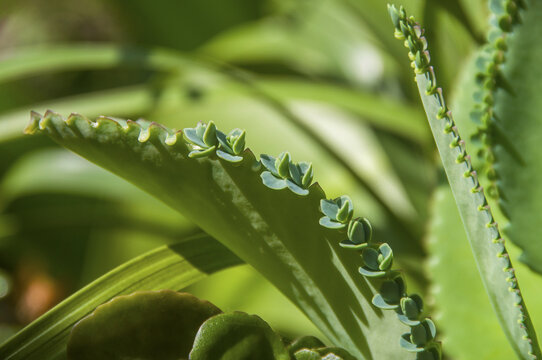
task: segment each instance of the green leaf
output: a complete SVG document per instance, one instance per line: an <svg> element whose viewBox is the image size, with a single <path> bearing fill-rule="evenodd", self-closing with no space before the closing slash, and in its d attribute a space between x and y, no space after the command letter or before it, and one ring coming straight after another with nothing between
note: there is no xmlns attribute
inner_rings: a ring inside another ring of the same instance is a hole
<svg viewBox="0 0 542 360"><path fill-rule="evenodd" d="M198 330L205 320L220 313L220 309L209 302L201 300L190 294L166 290L155 291L137 292L128 295L116 297L110 301L97 307L91 314L80 321L73 327L67 346L67 353L68 359L75 360L116 359L121 360L131 359L148 360L187 359Z"/></svg>
<svg viewBox="0 0 542 360"><path fill-rule="evenodd" d="M250 360L254 359L269 360L290 360L290 356L279 335L275 333L267 323L256 315L251 315L241 312L235 312L217 315L205 321L197 333L190 356L190 360Z"/></svg>
<svg viewBox="0 0 542 360"><path fill-rule="evenodd" d="M478 181L476 173L473 169L462 140L451 115L447 109L441 89L437 89L436 77L433 68L426 64L414 64L417 85L437 147L453 193L485 287L502 327L518 356L531 359L535 356L542 356L537 342L537 338L519 289L507 251L482 189ZM400 22L402 27L396 30L397 38L414 37L418 38L414 46L410 48L409 55L412 59L414 54L423 53L428 59L427 44L422 31L411 18L404 17Z"/></svg>
<svg viewBox="0 0 542 360"><path fill-rule="evenodd" d="M508 237L525 251L520 258L534 270L542 274L542 244L539 227L542 220L542 155L540 149L540 142L542 131L539 108L542 101L542 69L539 61L542 55L542 46L539 40L542 35L540 20L542 13L542 4L538 1L527 1L527 9L521 12L521 21L506 38L507 49L505 66L502 71L502 77L510 89L499 87L495 94L495 121L494 140L495 166L499 195L499 203L503 212L509 218L509 223L503 230Z"/></svg>
<svg viewBox="0 0 542 360"><path fill-rule="evenodd" d="M250 263L305 312L308 316L334 344L347 350L357 357L393 357L402 352L397 342L404 328L392 312L382 312L370 303L375 292L372 284L358 274L359 257L339 247L341 235L319 226L319 204L325 195L317 184L310 185L308 196L300 196L290 191L275 191L262 184L253 154L247 149L243 154L243 161L236 165L220 160L188 158L189 147L182 141L180 133L171 133L156 125L145 128L135 122L128 122L123 125L111 119L101 118L94 122L79 116L73 116L66 120L56 114L48 113L45 117L28 125L27 132L44 132L63 145L85 157L128 179L187 216L211 235L216 237L240 257ZM371 323L387 329L385 338L371 330ZM149 132L149 136L143 143L139 136L141 131Z"/></svg>
<svg viewBox="0 0 542 360"><path fill-rule="evenodd" d="M74 294L25 328L0 346L0 358L8 360L25 359L65 359L66 344L69 333L74 324L92 311L99 305L118 295L127 294L140 290L174 289L178 290L206 276L210 273L241 263L239 259L225 248L208 236L199 236L175 245L161 247L134 259L124 264L103 276Z"/></svg>
<svg viewBox="0 0 542 360"><path fill-rule="evenodd" d="M151 50L133 47L120 47L115 45L105 44L70 44L68 45L55 45L30 47L17 49L8 57L4 57L0 63L0 83L14 80L46 72L86 69L101 69L110 68L121 65L126 65L165 71L174 71L188 62L174 52L162 50Z"/></svg>
<svg viewBox="0 0 542 360"><path fill-rule="evenodd" d="M265 185L271 189L278 190L285 189L288 185L285 179L281 179L274 176L271 172L267 171L264 171L261 175L262 180Z"/></svg>
<svg viewBox="0 0 542 360"><path fill-rule="evenodd" d="M282 101L290 102L309 101L320 103L330 104L352 112L375 127L379 128L415 141L426 143L429 137L429 133L421 120L424 115L418 109L412 106L364 91L321 82L310 82L287 78L261 78L255 82L268 94Z"/></svg>
<svg viewBox="0 0 542 360"><path fill-rule="evenodd" d="M238 156L232 155L223 151L219 149L219 150L216 151L216 155L222 159L230 162L235 163L241 162L243 158L240 156Z"/></svg>
<svg viewBox="0 0 542 360"><path fill-rule="evenodd" d="M499 325L479 277L474 275L477 271L476 265L465 232L461 230L463 226L452 193L446 184L439 187L434 195L432 207L432 218L430 224L428 241L430 257L428 262L429 268L428 273L434 285L432 291L435 301L436 311L435 322L445 335L445 352L452 358L471 360L487 359L506 360L514 358L514 353ZM457 294L465 294L464 301L458 301ZM468 300L469 306L467 312L463 302ZM476 318L473 322L472 311L476 311Z"/></svg>

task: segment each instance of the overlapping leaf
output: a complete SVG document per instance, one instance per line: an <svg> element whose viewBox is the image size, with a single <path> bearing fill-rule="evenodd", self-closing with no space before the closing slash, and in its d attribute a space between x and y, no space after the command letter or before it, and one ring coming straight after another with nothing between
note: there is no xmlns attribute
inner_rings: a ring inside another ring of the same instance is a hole
<svg viewBox="0 0 542 360"><path fill-rule="evenodd" d="M318 204L325 195L317 184L311 185L308 196L300 196L288 190L272 190L263 185L259 175L260 166L249 149L242 153L243 161L235 164L219 159L189 159L188 154L191 150L183 140L181 134L155 124L100 118L94 122L74 114L66 120L59 115L49 112L43 118L35 114L27 132L45 132L61 144L125 178L172 206L225 244L243 259L250 263L264 275L302 309L334 344L345 348L355 356L371 359L396 356L402 353L397 340L404 329L391 313L382 312L372 306L373 287L357 273L359 258L342 250L338 244L341 239L334 232L329 232L318 224L319 215ZM378 328L387 334L384 338Z"/></svg>

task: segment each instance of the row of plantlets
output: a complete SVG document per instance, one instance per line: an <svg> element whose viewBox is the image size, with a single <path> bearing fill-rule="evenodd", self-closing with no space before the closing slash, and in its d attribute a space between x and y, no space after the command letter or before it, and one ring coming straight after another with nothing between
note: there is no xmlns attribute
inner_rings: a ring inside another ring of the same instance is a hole
<svg viewBox="0 0 542 360"><path fill-rule="evenodd" d="M395 37L404 42L404 46L409 50L408 54L420 95L450 186L455 198L481 277L504 331L517 354L523 358L535 359L541 357L535 332L522 297L517 278L498 226L494 218L488 202L466 149L466 143L461 137L457 126L445 102L442 90L438 85L434 69L431 65L427 41L424 35L424 30L417 24L412 16L408 17L403 7L398 8L389 4L388 9L395 28ZM503 5L503 15L496 18L499 28L508 32L517 21L518 4L514 1L491 1L493 5L498 4ZM492 76L483 80L487 90L495 89L498 83L503 84L499 78L497 68L491 65ZM496 53L492 62L502 63L501 53ZM496 43L502 49L504 44L501 36L501 40L495 39ZM487 104L491 103L492 95L490 91L486 96Z"/></svg>
<svg viewBox="0 0 542 360"><path fill-rule="evenodd" d="M481 158L488 179L490 183L487 189L488 196L498 197L497 173L494 167L495 159L494 147L498 138L502 138L503 132L499 125L495 110L495 100L496 92L499 88L509 92L513 92L502 72L507 58L508 38L515 26L521 23L521 11L527 7L523 0L490 0L490 6L491 10L490 27L487 43L481 50L476 61L476 80L478 88L474 95L475 101L475 107L471 114L471 118L478 126L476 133L472 135L472 139L479 142L481 146L477 154Z"/></svg>
<svg viewBox="0 0 542 360"><path fill-rule="evenodd" d="M380 243L372 240L372 228L367 218L353 218L354 208L351 199L346 195L331 200L321 199L320 210L324 215L319 222L321 226L332 230L345 232L347 238L339 244L342 248L359 253L363 264L359 269L359 273L368 279L380 281L379 291L372 299L373 305L379 309L396 311L399 321L410 327L410 332L404 334L399 341L404 350L417 353L417 359L430 360L441 359L441 344L435 341L436 329L431 319L423 316L423 302L420 296L415 294L407 294L405 281L401 272L392 269L393 259L393 251L387 243ZM241 154L245 145L245 130L235 129L227 135L216 129L214 122L208 124L199 123L195 128L184 129L185 138L192 144L193 149L189 156L196 158L215 155L229 162L236 163L242 160ZM310 193L308 189L313 180L313 168L311 163L303 162L295 163L288 152L284 152L276 157L264 154L260 155L260 161L265 169L260 175L264 185L273 190L288 189L297 195L304 196Z"/></svg>

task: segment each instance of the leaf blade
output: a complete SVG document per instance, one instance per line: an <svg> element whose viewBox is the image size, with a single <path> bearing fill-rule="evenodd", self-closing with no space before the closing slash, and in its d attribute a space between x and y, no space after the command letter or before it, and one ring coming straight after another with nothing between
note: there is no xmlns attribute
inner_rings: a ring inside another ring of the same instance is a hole
<svg viewBox="0 0 542 360"><path fill-rule="evenodd" d="M401 356L405 355L397 342L391 341L370 330L373 323L385 328L388 336L397 339L406 329L396 318L394 313L382 312L371 304L376 285L357 274L359 257L342 249L339 244L342 235L325 229L317 223L321 215L318 205L325 194L317 184L311 185L308 196L299 196L288 190L274 191L267 188L262 182L255 157L248 149L243 152L243 162L234 165L226 161L206 158L188 159L189 149L180 132L172 134L159 125L153 124L144 129L135 122L129 122L124 126L112 119L102 118L95 122L79 117L64 119L57 114L49 113L39 121L38 127L30 125L29 129L46 133L64 146L127 179L185 215L210 234L226 244L231 250L258 270L304 311L307 316L337 345L347 349L355 356L371 359ZM143 138L138 135L142 130L150 135Z"/></svg>

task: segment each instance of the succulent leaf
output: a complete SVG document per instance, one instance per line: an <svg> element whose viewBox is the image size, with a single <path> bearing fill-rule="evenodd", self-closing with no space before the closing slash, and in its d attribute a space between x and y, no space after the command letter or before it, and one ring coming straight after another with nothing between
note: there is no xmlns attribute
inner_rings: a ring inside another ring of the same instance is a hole
<svg viewBox="0 0 542 360"><path fill-rule="evenodd" d="M90 315L84 318L73 327L67 347L67 355L70 360L100 359L105 358L113 360L131 358L150 360L172 359L187 358L199 328L209 318L220 313L220 309L207 301L203 301L187 293L179 293L168 290L150 292L138 292L128 295L120 296L100 306Z"/></svg>
<svg viewBox="0 0 542 360"><path fill-rule="evenodd" d="M256 315L251 315L241 312L233 312L214 316L204 322L197 332L190 355L190 360L249 360L253 359L270 360L290 360L290 356L279 335L275 333L267 323Z"/></svg>
<svg viewBox="0 0 542 360"><path fill-rule="evenodd" d="M243 152L243 161L235 165L208 157L196 161L187 157L191 150L179 134L150 123L144 128L137 122L117 122L111 118L93 122L81 117L68 120L50 112L43 117L33 119L28 131L46 133L63 145L130 180L184 214L205 230L227 245L242 258L248 261L291 299L300 306L333 342L361 359L370 356L395 357L401 350L397 342L385 345L368 329L375 321L385 325L389 336L400 338L401 326L392 312L382 313L370 301L374 294L373 287L363 285L364 278L359 277L360 286L354 286L347 280L356 276L355 265L359 258L353 254L343 251L339 245L341 235L323 229L318 223L319 218L318 205L325 196L317 184L310 185L308 196L298 196L289 191L271 191L262 182L255 157L248 149ZM338 275L332 283L316 275L323 271L349 275ZM141 131L149 131L145 141L138 138ZM360 337L346 330L353 328L364 336ZM311 239L310 246L299 239ZM356 305L344 307L345 301ZM331 328L328 319L335 319Z"/></svg>

